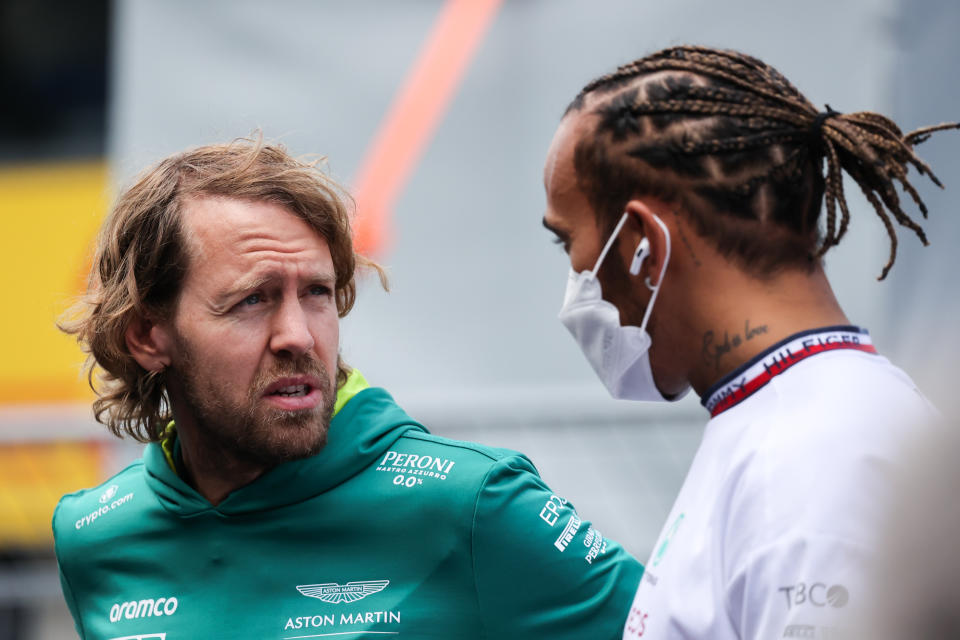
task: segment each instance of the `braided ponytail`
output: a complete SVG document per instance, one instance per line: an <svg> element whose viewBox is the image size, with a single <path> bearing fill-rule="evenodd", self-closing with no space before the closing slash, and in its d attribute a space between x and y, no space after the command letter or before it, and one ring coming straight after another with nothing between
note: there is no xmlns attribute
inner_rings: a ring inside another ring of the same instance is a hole
<svg viewBox="0 0 960 640"><path fill-rule="evenodd" d="M921 226L903 210L895 184L899 184L927 218L927 208L907 175L909 166L942 187L932 171L913 150L937 131L960 128L959 123L945 123L904 134L891 119L873 112L842 114L829 108L821 113L779 72L755 58L736 52L689 46L669 48L625 65L587 84L566 111L580 111L589 99L591 112L599 116L596 134L581 141L574 157L586 193L602 214L615 217L628 199L641 192L679 201L693 218L701 235L717 239L720 251L762 274L793 264L811 263L843 239L851 219L841 177L845 171L856 182L882 222L890 239L890 256L879 278L884 279L895 261L898 240L893 221L913 231L926 246L927 239ZM827 202L823 236L817 231L821 201Z"/></svg>

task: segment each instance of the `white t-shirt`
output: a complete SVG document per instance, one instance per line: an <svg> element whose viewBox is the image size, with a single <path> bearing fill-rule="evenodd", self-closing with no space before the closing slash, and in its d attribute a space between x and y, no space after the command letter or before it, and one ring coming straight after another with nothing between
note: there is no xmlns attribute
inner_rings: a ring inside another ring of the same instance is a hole
<svg viewBox="0 0 960 640"><path fill-rule="evenodd" d="M721 639L837 638L854 622L866 603L867 577L897 462L904 447L936 412L905 374L875 352L866 331L853 327L834 327L797 334L778 344L726 377L703 396L712 416L686 479L649 560L625 626L623 638L686 638Z"/></svg>

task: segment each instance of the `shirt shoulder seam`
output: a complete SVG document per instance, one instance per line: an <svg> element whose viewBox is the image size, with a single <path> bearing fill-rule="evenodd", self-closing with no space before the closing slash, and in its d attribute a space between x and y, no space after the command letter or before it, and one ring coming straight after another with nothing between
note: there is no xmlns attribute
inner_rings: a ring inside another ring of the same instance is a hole
<svg viewBox="0 0 960 640"><path fill-rule="evenodd" d="M79 498L89 493L93 493L115 481L122 476L130 472L136 467L141 467L145 464L142 459L137 459L109 478L97 485L85 488L69 493L62 495L58 503L57 510L63 504L65 500L72 498Z"/></svg>
<svg viewBox="0 0 960 640"><path fill-rule="evenodd" d="M421 440L427 442L431 442L439 445L472 451L485 457L495 463L507 458L519 455L517 452L494 448L464 441L455 440L423 432L409 431L401 435L401 439L406 438Z"/></svg>

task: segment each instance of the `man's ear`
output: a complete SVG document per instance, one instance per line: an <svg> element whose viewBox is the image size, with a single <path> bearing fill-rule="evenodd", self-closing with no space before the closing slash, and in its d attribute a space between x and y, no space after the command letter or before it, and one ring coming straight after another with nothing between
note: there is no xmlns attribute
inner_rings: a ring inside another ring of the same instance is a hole
<svg viewBox="0 0 960 640"><path fill-rule="evenodd" d="M148 371L161 371L171 364L171 351L173 342L168 328L146 317L141 316L133 320L127 328L125 334L125 340L128 350L141 367Z"/></svg>
<svg viewBox="0 0 960 640"><path fill-rule="evenodd" d="M654 209L642 200L634 199L628 202L625 209L631 223L629 226L635 230L634 237L638 240L632 244L637 247L642 237L650 243L647 250L648 256L641 267L640 274L645 278L649 278L649 283L654 286L658 284L664 265L668 259L671 248L671 241L665 217L656 213Z"/></svg>

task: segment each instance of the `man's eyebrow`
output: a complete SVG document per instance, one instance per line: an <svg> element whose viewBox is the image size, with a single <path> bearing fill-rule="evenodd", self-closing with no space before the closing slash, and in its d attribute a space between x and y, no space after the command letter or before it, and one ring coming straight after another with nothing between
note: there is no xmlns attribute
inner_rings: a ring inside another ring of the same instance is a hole
<svg viewBox="0 0 960 640"><path fill-rule="evenodd" d="M233 299L245 292L260 288L272 281L283 277L283 273L270 271L265 273L257 274L239 279L226 291L216 296L214 302L217 307L225 306ZM322 271L311 274L306 279L310 281L322 284L334 288L336 281L335 275L330 272Z"/></svg>
<svg viewBox="0 0 960 640"><path fill-rule="evenodd" d="M244 292L260 288L276 276L272 273L266 273L248 277L242 278L233 283L231 287L225 291L217 295L215 299L217 306L225 305L232 299Z"/></svg>
<svg viewBox="0 0 960 640"><path fill-rule="evenodd" d="M553 226L547 222L546 217L542 218L542 223L545 228L552 233L562 240L566 240L569 239L569 234Z"/></svg>

